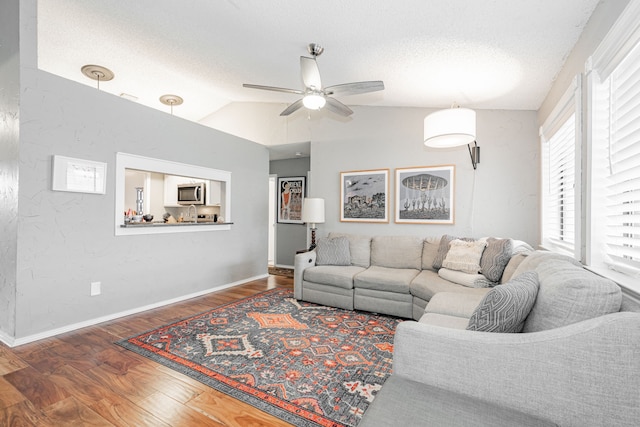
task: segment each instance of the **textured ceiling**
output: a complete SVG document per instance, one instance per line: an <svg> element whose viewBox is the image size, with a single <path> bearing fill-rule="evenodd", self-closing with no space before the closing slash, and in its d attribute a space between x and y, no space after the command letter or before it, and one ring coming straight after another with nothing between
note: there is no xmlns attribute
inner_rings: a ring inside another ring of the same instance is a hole
<svg viewBox="0 0 640 427"><path fill-rule="evenodd" d="M137 102L166 111L170 108L157 101L162 94L176 94L184 98L184 104L174 108L174 114L197 122L230 102L267 102L290 103L298 99L296 95L242 88L243 82L300 89L299 55L307 55L306 47L311 41L322 45L326 51L317 59L324 86L363 80L383 80L386 88L381 92L340 98L347 105L427 107L448 107L453 103L477 109L538 109L599 0L315 0L173 0L38 0L38 56L41 69L90 86L97 84L80 73L84 64L100 64L115 72L115 79L101 84L100 89L118 95L124 93L137 97Z"/></svg>

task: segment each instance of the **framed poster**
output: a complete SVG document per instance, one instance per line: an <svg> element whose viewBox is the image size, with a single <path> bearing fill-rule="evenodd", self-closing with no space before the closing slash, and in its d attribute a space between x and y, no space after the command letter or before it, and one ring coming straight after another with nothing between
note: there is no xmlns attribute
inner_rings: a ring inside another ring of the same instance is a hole
<svg viewBox="0 0 640 427"><path fill-rule="evenodd" d="M400 168L395 170L395 223L444 224L454 224L454 191L455 169L453 165L407 168Z"/></svg>
<svg viewBox="0 0 640 427"><path fill-rule="evenodd" d="M285 178L278 178L278 212L277 223L284 223L303 224L301 212L303 199L305 195L305 177L289 177Z"/></svg>
<svg viewBox="0 0 640 427"><path fill-rule="evenodd" d="M340 213L340 221L347 222L372 222L389 223L389 218L388 200L389 182L389 169L380 169L378 170L372 170L341 172Z"/></svg>

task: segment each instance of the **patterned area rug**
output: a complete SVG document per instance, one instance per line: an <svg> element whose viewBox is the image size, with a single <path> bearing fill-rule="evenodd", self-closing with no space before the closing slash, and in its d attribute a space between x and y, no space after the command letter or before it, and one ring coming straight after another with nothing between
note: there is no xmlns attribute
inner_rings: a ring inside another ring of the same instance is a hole
<svg viewBox="0 0 640 427"><path fill-rule="evenodd" d="M331 308L295 300L290 290L275 289L206 312L118 342L122 346L198 380L211 387L298 426L356 426L377 392L391 372L394 331L401 319L367 313Z"/></svg>

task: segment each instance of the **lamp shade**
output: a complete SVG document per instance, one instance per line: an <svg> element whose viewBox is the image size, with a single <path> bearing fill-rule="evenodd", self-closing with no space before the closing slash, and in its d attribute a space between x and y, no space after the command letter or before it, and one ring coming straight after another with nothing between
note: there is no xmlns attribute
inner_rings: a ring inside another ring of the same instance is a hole
<svg viewBox="0 0 640 427"><path fill-rule="evenodd" d="M325 203L324 199L320 198L305 198L303 203L302 214L302 220L303 222L315 224L316 223L325 223Z"/></svg>
<svg viewBox="0 0 640 427"><path fill-rule="evenodd" d="M472 143L476 138L476 114L474 110L463 108L452 108L450 109L440 110L426 116L424 120L424 144L429 147L442 148L453 147Z"/></svg>

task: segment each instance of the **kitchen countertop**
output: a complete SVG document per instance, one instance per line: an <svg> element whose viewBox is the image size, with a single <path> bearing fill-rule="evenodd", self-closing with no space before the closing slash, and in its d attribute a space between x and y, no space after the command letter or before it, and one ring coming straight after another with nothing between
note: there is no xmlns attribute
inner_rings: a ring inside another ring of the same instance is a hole
<svg viewBox="0 0 640 427"><path fill-rule="evenodd" d="M132 222L119 225L123 228L143 227L158 226L162 227L183 226L188 226L211 225L229 225L234 223L224 222L215 222L211 220L203 220L201 219L196 222L183 222L167 223L163 221L143 222Z"/></svg>

